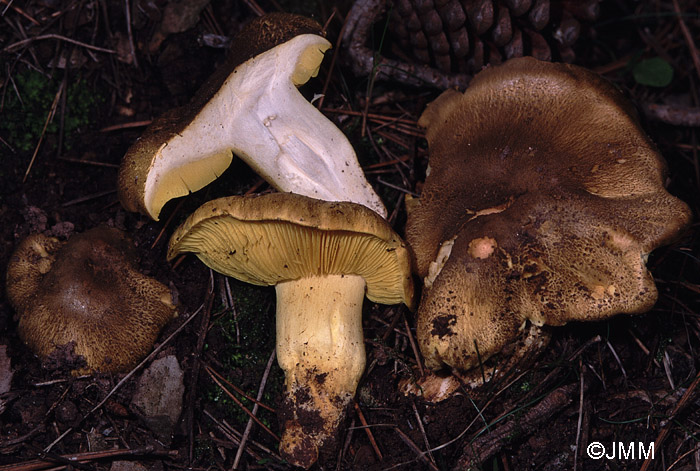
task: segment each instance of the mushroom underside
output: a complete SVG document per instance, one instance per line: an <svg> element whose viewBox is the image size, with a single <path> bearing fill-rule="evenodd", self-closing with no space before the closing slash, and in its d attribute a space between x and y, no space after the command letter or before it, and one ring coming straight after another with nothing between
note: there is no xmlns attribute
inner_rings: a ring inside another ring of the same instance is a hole
<svg viewBox="0 0 700 471"><path fill-rule="evenodd" d="M382 217L365 206L355 203L322 201L291 193L278 193L247 197L231 197L210 201L193 213L172 235L168 252L169 260L182 252L193 252L208 266L228 276L259 285L277 285L277 360L285 373L285 394L279 416L283 429L279 451L290 463L307 468L316 461L322 449L332 447L364 368L365 358L362 325L362 305L365 295L376 302L413 304L413 289L408 251L399 237Z"/></svg>

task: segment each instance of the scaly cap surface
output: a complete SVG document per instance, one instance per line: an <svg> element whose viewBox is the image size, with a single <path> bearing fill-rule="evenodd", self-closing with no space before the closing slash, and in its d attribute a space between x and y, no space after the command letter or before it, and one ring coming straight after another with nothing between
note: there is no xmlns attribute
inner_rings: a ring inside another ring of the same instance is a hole
<svg viewBox="0 0 700 471"><path fill-rule="evenodd" d="M619 91L597 74L575 66L540 62L531 58L520 58L480 72L464 94L449 90L428 107L419 121L425 128L430 150L430 167L419 203L409 213L406 238L415 253L417 271L427 283L418 313L418 338L429 367L437 368L445 363L465 370L478 364L476 347L483 360L501 349L527 320L536 324L560 325L572 320L597 320L619 313L638 313L650 309L656 300L656 287L645 265L647 253L672 240L690 221L689 207L664 190L665 161L641 129L631 107Z"/></svg>
<svg viewBox="0 0 700 471"><path fill-rule="evenodd" d="M20 315L18 329L20 337L39 356L46 357L59 347L75 341L74 352L86 358L88 371L124 371L136 365L151 349L162 327L177 314L169 289L154 279L141 274L134 265L133 249L123 234L115 229L100 227L71 237L66 243L40 234L30 235L20 243L11 258L7 271L7 292L10 302Z"/></svg>

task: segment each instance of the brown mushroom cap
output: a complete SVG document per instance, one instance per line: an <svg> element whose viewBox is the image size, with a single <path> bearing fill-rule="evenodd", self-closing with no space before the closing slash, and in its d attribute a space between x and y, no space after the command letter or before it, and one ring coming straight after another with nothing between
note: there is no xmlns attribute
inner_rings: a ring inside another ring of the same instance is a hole
<svg viewBox="0 0 700 471"><path fill-rule="evenodd" d="M406 237L415 254L417 271L428 282L418 312L418 338L429 366L436 369L444 363L465 370L477 364L477 347L482 359L500 350L528 319L536 324L561 325L572 320L596 320L620 313L641 313L651 308L658 294L644 261L651 250L672 240L690 221L690 208L664 190L665 163L648 137L641 131L632 108L619 91L597 74L575 66L542 62L523 57L480 72L464 94L448 90L430 105L421 118L430 147L430 168L420 201L409 214Z"/></svg>
<svg viewBox="0 0 700 471"><path fill-rule="evenodd" d="M150 351L161 328L177 314L169 289L155 280L139 273L133 260L133 248L121 231L105 227L100 227L72 236L66 243L40 234L31 235L22 241L11 258L7 271L7 294L10 302L20 315L18 329L20 337L39 356L46 357L58 347L75 341L75 353L84 357L90 370L119 372L131 368Z"/></svg>
<svg viewBox="0 0 700 471"><path fill-rule="evenodd" d="M208 266L221 273L255 285L274 285L282 281L295 280L309 276L334 275L359 275L367 282L367 296L371 301L388 304L403 303L413 306L413 284L410 272L410 256L399 237L381 216L364 206L346 202L328 202L290 193L271 193L249 197L234 196L217 199L206 203L193 213L172 235L168 252L168 260L183 252L193 252Z"/></svg>

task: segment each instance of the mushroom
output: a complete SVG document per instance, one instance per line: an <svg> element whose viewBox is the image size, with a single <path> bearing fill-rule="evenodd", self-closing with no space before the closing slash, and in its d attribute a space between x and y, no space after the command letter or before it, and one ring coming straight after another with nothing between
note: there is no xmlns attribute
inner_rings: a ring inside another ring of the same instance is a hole
<svg viewBox="0 0 700 471"><path fill-rule="evenodd" d="M372 301L386 304L405 303L410 307L413 303L413 287L410 269L410 256L401 239L381 216L362 205L346 202L326 202L291 193L275 193L249 197L235 196L213 200L200 207L174 233L169 243L168 260L184 252L192 252L208 266L221 273L255 285L276 285L276 345L278 361L285 374L285 397L279 416L284 430L279 449L286 459L299 466L308 467L316 461L320 447L333 443L346 408L352 399L365 366L365 356L362 326L362 305L365 294Z"/></svg>
<svg viewBox="0 0 700 471"><path fill-rule="evenodd" d="M301 95L297 88L316 75L329 43L321 34L321 27L316 22L300 16L282 13L272 13L252 21L235 37L228 59L203 86L189 104L171 111L156 119L126 153L119 171L119 193L122 204L127 210L141 212L157 220L165 202L200 189L220 176L232 161L232 152L240 157L275 188L331 201L350 201L363 204L386 217L386 208L365 178L351 144L339 129Z"/></svg>
<svg viewBox="0 0 700 471"><path fill-rule="evenodd" d="M414 203L407 219L406 238L415 255L415 266L426 283L417 315L417 338L428 367L436 370L446 365L461 372L474 367L512 341L527 324L559 326L571 321L598 320L620 313L641 313L650 309L658 298L655 284L645 265L649 253L658 246L669 243L690 222L689 206L669 194L664 188L665 162L649 138L641 130L633 109L618 90L597 74L576 66L540 62L531 58L519 58L477 74L464 94L449 89L426 108L419 122L425 129L430 151L429 172L419 201Z"/></svg>
<svg viewBox="0 0 700 471"><path fill-rule="evenodd" d="M6 286L8 299L19 315L18 333L20 337L35 353L44 358L60 347L73 342L75 353L84 357L87 365L84 371L120 372L132 368L151 350L162 327L177 314L168 288L154 279L141 274L136 268L132 245L121 231L106 227L100 227L75 235L66 242L40 234L33 234L22 240L11 257L7 270Z"/></svg>

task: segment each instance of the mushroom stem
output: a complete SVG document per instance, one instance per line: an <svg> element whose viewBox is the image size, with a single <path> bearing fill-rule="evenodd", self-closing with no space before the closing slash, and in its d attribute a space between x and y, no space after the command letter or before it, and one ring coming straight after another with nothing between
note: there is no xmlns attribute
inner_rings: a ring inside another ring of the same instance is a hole
<svg viewBox="0 0 700 471"><path fill-rule="evenodd" d="M277 285L277 345L278 361L286 376L285 402L277 409L283 434L279 450L287 460L299 466L308 467L331 449L365 366L362 324L362 305L365 295L372 301L387 304L405 303L409 308L414 306L413 284L410 272L410 256L401 239L381 216L367 207L356 203L323 201L292 193L271 193L257 196L222 198L208 202L192 214L171 236L168 254L169 261L182 252L193 252L208 266L224 274L256 285Z"/></svg>
<svg viewBox="0 0 700 471"><path fill-rule="evenodd" d="M354 275L325 275L278 283L276 287L277 299L277 349L278 361L285 374L285 393L284 406L280 416L284 431L279 450L286 459L298 466L307 467L317 461L319 448L329 439L336 437L337 430L354 395L365 365L365 355L362 326L362 307L366 283L362 277Z"/></svg>

